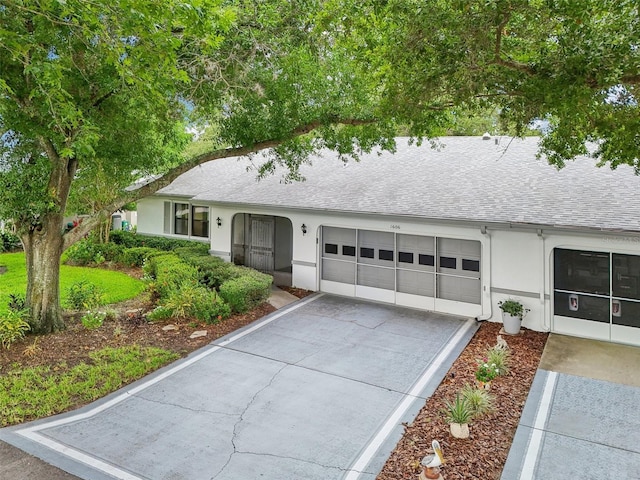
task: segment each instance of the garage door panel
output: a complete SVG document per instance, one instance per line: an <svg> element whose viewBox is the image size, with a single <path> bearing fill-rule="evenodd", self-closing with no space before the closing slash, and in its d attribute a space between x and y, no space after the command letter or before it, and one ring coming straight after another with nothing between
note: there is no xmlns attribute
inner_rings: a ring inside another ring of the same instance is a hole
<svg viewBox="0 0 640 480"><path fill-rule="evenodd" d="M366 265L358 265L358 269L357 284L360 285L373 287L391 290L395 290L395 277L393 269L388 269Z"/></svg>
<svg viewBox="0 0 640 480"><path fill-rule="evenodd" d="M475 304L480 304L481 299L480 290L480 279L468 278L438 275L437 297L443 299L456 301Z"/></svg>
<svg viewBox="0 0 640 480"><path fill-rule="evenodd" d="M356 265L355 263L329 259L325 258L322 261L323 280L327 280L337 282L349 284L355 284L355 269Z"/></svg>
<svg viewBox="0 0 640 480"><path fill-rule="evenodd" d="M417 295L421 295L431 297L435 297L435 279L433 273L402 270L397 270L397 289L399 292Z"/></svg>

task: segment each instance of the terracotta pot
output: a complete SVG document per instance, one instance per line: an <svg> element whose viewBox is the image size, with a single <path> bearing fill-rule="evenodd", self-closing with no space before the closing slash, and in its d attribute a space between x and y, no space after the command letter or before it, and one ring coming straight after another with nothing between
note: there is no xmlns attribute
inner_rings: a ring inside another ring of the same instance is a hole
<svg viewBox="0 0 640 480"><path fill-rule="evenodd" d="M450 431L452 435L456 438L464 439L469 437L469 428L468 424L450 423Z"/></svg>
<svg viewBox="0 0 640 480"><path fill-rule="evenodd" d="M491 385L491 381L484 382L479 380L476 380L477 388L479 389L490 390Z"/></svg>

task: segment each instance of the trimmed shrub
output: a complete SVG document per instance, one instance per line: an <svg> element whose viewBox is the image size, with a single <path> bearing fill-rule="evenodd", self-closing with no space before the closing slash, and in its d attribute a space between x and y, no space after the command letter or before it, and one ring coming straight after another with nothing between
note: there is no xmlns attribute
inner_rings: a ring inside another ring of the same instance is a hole
<svg viewBox="0 0 640 480"><path fill-rule="evenodd" d="M249 268L236 266L235 268L241 270L241 276L225 281L220 287L220 295L223 299L231 308L232 312L237 313L243 313L251 309L256 307L268 299L270 292L271 284L273 280L272 276L258 272Z"/></svg>
<svg viewBox="0 0 640 480"><path fill-rule="evenodd" d="M202 243L198 243L189 246L177 247L173 249L173 252L185 261L189 261L193 258L204 257L209 257L209 244Z"/></svg>
<svg viewBox="0 0 640 480"><path fill-rule="evenodd" d="M139 235L133 232L127 231L112 231L110 234L110 242L126 248L143 247L143 246L165 251L172 251L180 247L192 247L200 245L204 245L208 251L208 244L196 241L170 238L163 237Z"/></svg>
<svg viewBox="0 0 640 480"><path fill-rule="evenodd" d="M218 296L216 292L196 283L192 283L188 282L181 285L179 289L172 291L162 303L148 315L149 319L153 321L159 321L173 318L178 320L195 319L209 323L216 323L226 318L230 315L231 311L230 307Z"/></svg>
<svg viewBox="0 0 640 480"><path fill-rule="evenodd" d="M85 266L95 264L100 264L106 261L111 262L119 260L123 247L113 243L100 243L94 240L93 235L89 237L77 242L66 250L64 256L64 262L68 264Z"/></svg>
<svg viewBox="0 0 640 480"><path fill-rule="evenodd" d="M207 254L206 256L197 256L189 257L188 262L192 265L197 268L200 282L209 288L219 290L221 285L225 282L234 278L237 278L243 275L243 271L235 265L227 262L217 257L211 256Z"/></svg>
<svg viewBox="0 0 640 480"><path fill-rule="evenodd" d="M118 262L128 266L133 266L142 267L145 263L148 258L159 253L158 249L154 249L149 247L133 247L131 248L124 248L118 258Z"/></svg>
<svg viewBox="0 0 640 480"><path fill-rule="evenodd" d="M171 293L180 289L182 285L189 284L195 285L198 281L198 272L194 267L181 260L174 254L167 253L150 257L145 264L145 273L150 276L153 280L151 287L158 295L163 300L167 299Z"/></svg>
<svg viewBox="0 0 640 480"><path fill-rule="evenodd" d="M77 310L84 310L94 308L102 304L103 293L98 286L83 279L82 281L75 283L69 287L67 298L67 306L72 309Z"/></svg>

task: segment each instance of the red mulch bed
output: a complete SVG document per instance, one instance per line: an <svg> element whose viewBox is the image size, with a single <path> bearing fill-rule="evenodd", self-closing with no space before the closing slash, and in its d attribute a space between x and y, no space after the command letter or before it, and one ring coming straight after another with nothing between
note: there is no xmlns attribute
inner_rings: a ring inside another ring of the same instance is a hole
<svg viewBox="0 0 640 480"><path fill-rule="evenodd" d="M485 322L453 365L440 385L422 409L413 423L405 426L405 433L376 480L417 479L420 472L420 462L425 455L432 452L431 443L434 438L440 441L446 463L442 468L442 475L446 480L463 479L499 479L507 457L527 396L541 357L548 334L524 329L520 336L502 335L510 347L511 354L510 373L492 380L490 392L495 395L494 412L477 419L470 424L470 439L457 439L452 436L442 413L445 400L454 401L457 392L467 383L474 384L474 374L478 360L483 358L487 349L495 345L502 324Z"/></svg>

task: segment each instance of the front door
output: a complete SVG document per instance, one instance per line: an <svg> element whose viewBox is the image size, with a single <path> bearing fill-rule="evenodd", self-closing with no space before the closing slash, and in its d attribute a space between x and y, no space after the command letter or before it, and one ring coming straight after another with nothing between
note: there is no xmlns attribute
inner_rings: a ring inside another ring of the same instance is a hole
<svg viewBox="0 0 640 480"><path fill-rule="evenodd" d="M249 266L257 270L267 273L272 273L274 269L274 257L275 219L272 217L251 216L249 255Z"/></svg>

